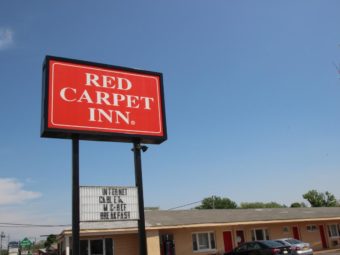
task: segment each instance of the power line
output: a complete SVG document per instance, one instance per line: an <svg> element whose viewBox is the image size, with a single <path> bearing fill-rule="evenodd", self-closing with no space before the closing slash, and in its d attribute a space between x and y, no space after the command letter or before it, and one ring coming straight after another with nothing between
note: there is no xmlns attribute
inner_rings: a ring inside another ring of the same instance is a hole
<svg viewBox="0 0 340 255"><path fill-rule="evenodd" d="M12 223L4 222L0 222L0 226L5 227L67 227L72 225L70 224L62 224L58 225L50 224L52 225L42 224L36 224L20 223Z"/></svg>
<svg viewBox="0 0 340 255"><path fill-rule="evenodd" d="M200 203L204 200L199 200L201 201L194 202L179 206L168 209L168 210L172 210L185 207L191 205L199 203Z"/></svg>

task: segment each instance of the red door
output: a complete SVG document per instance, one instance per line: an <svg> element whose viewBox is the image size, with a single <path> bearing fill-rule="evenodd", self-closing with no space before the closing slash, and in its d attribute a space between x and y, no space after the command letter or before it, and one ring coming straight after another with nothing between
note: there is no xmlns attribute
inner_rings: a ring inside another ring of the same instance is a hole
<svg viewBox="0 0 340 255"><path fill-rule="evenodd" d="M327 245L325 233L323 225L319 225L320 234L323 248L327 248Z"/></svg>
<svg viewBox="0 0 340 255"><path fill-rule="evenodd" d="M299 231L297 226L293 226L292 230L293 228L293 235L294 239L300 240L300 238Z"/></svg>
<svg viewBox="0 0 340 255"><path fill-rule="evenodd" d="M224 233L223 231L224 246L225 252L231 252L233 249L232 239L232 235L231 231L225 231Z"/></svg>
<svg viewBox="0 0 340 255"><path fill-rule="evenodd" d="M239 246L241 244L245 242L244 233L244 231L242 230L237 230L236 233L236 238L237 246Z"/></svg>

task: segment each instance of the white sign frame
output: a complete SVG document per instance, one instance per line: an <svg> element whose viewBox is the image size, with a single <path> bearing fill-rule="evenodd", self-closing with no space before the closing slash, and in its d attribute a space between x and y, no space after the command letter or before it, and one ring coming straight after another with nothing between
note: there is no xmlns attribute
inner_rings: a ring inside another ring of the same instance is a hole
<svg viewBox="0 0 340 255"><path fill-rule="evenodd" d="M137 187L109 186L80 186L80 222L92 222L123 221L139 220L138 199L138 194Z"/></svg>

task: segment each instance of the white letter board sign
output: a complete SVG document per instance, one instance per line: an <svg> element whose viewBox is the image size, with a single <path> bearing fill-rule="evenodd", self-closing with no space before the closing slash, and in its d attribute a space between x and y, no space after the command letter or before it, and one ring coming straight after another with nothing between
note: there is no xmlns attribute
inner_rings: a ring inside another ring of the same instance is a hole
<svg viewBox="0 0 340 255"><path fill-rule="evenodd" d="M120 221L137 220L139 219L138 204L138 196L136 187L126 187L104 186L80 186L80 222L101 221Z"/></svg>

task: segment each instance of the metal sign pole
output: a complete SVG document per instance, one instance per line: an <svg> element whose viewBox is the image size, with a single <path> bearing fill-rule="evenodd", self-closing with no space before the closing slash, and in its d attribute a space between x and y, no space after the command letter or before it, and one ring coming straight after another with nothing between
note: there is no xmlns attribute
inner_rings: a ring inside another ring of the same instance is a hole
<svg viewBox="0 0 340 255"><path fill-rule="evenodd" d="M135 175L135 180L138 192L138 200L139 214L138 227L139 239L140 255L147 255L146 233L145 228L144 202L143 195L142 173L141 156L141 149L144 153L147 149L147 146L143 146L138 142L134 142L133 152L134 152Z"/></svg>
<svg viewBox="0 0 340 255"><path fill-rule="evenodd" d="M80 216L79 203L79 139L77 138L72 138L72 254L75 255L79 255L80 253L80 247L79 234L80 230L79 225L80 219L79 221Z"/></svg>
<svg viewBox="0 0 340 255"><path fill-rule="evenodd" d="M0 237L0 255L2 255L2 239L5 238L4 232L1 232Z"/></svg>

